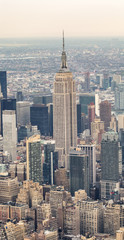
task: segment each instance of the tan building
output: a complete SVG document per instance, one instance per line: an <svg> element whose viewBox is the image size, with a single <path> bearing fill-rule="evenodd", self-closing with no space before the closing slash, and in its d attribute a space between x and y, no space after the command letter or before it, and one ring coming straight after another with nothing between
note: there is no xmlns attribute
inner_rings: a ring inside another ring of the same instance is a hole
<svg viewBox="0 0 124 240"><path fill-rule="evenodd" d="M87 193L85 192L86 191L81 189L75 192L75 202L77 202L81 200L87 200Z"/></svg>
<svg viewBox="0 0 124 240"><path fill-rule="evenodd" d="M80 234L80 219L79 210L79 206L76 205L72 203L68 204L67 204L64 214L64 233L68 235L72 235L76 236L76 235Z"/></svg>
<svg viewBox="0 0 124 240"><path fill-rule="evenodd" d="M110 128L116 132L117 132L118 124L117 120L114 114L111 116Z"/></svg>
<svg viewBox="0 0 124 240"><path fill-rule="evenodd" d="M114 205L112 200L111 200L110 200L104 211L104 233L108 233L112 235L115 235L117 230L120 228L120 205L115 204Z"/></svg>
<svg viewBox="0 0 124 240"><path fill-rule="evenodd" d="M55 169L54 177L55 181L55 185L58 186L64 186L64 189L68 191L69 191L69 179L67 170L64 168L60 168L56 170Z"/></svg>
<svg viewBox="0 0 124 240"><path fill-rule="evenodd" d="M93 235L95 234L103 231L103 203L98 201L88 200L84 201L82 199L79 203L80 221L80 233L84 235L88 233Z"/></svg>
<svg viewBox="0 0 124 240"><path fill-rule="evenodd" d="M13 206L10 206L10 218L13 219L17 219L17 221L19 221L24 218L25 218L25 210L28 209L28 205L17 205Z"/></svg>
<svg viewBox="0 0 124 240"><path fill-rule="evenodd" d="M7 238L7 240L15 240L13 239L19 240L23 240L24 238L24 226L19 224L18 222L18 224L14 224L10 222L9 222L4 226Z"/></svg>
<svg viewBox="0 0 124 240"><path fill-rule="evenodd" d="M4 178L0 178L0 203L5 202L3 203L10 201L15 201L19 191L19 184L16 177L15 179L6 178L2 177Z"/></svg>
<svg viewBox="0 0 124 240"><path fill-rule="evenodd" d="M35 207L43 201L43 187L39 185L39 183L38 182L28 181L24 181L23 183L23 187L21 188L17 198L16 201L16 203L23 204L27 204L31 206L29 207Z"/></svg>
<svg viewBox="0 0 124 240"><path fill-rule="evenodd" d="M58 240L58 235L57 231L47 231L49 230L45 231L45 240Z"/></svg>
<svg viewBox="0 0 124 240"><path fill-rule="evenodd" d="M10 209L9 205L5 204L0 204L0 219L2 222L6 222L6 220L10 217L9 214L9 207Z"/></svg>
<svg viewBox="0 0 124 240"><path fill-rule="evenodd" d="M119 114L121 115L118 115L118 132L119 130L124 128L124 115L123 114Z"/></svg>
<svg viewBox="0 0 124 240"><path fill-rule="evenodd" d="M62 59L61 67L58 73L56 74L54 83L53 98L53 137L56 142L56 149L59 153L59 167L63 166L67 169L69 169L69 159L68 155L70 150L70 147L76 147L77 141L77 120L76 99L76 91L75 82L73 79L72 73L70 71L67 66L66 59L66 53L64 49L64 36L63 38L63 44Z"/></svg>
<svg viewBox="0 0 124 240"><path fill-rule="evenodd" d="M91 134L92 138L96 141L97 145L99 142L99 136L100 132L104 132L104 122L99 119L101 118L97 118L93 121L95 122L91 122Z"/></svg>
<svg viewBox="0 0 124 240"><path fill-rule="evenodd" d="M124 227L122 228L120 228L120 229L116 231L116 240L124 240Z"/></svg>

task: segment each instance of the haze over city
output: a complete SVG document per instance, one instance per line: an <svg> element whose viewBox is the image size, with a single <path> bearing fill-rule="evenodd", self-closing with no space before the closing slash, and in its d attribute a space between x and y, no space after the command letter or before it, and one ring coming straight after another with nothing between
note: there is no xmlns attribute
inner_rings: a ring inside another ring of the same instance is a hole
<svg viewBox="0 0 124 240"><path fill-rule="evenodd" d="M60 37L63 28L64 29L67 37L94 37L98 36L102 37L119 36L124 36L123 24L124 20L124 16L123 12L124 8L124 0L76 0L30 0L0 0L0 14L1 18L0 23L0 38L33 37Z"/></svg>

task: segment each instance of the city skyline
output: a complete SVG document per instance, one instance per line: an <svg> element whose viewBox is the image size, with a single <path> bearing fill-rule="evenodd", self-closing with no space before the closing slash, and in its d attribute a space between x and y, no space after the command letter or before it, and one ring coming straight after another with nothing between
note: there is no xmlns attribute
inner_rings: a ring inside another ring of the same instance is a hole
<svg viewBox="0 0 124 240"><path fill-rule="evenodd" d="M0 12L1 18L0 31L1 33L0 38L23 37L60 37L63 29L65 30L66 37L105 37L116 36L114 37L124 36L123 27L122 23L124 20L123 12L124 2L121 0L117 1L113 0L106 1L108 0L101 1L97 0L91 1L93 0L80 0L76 1L74 0L70 1L45 0L40 1L38 0L34 1L34 0L19 1L13 0L11 2L7 0L4 1L2 0L0 4Z"/></svg>

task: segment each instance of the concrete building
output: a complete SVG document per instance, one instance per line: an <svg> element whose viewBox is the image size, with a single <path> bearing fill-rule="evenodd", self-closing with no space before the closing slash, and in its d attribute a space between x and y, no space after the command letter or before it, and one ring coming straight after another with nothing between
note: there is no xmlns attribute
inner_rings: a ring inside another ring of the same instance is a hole
<svg viewBox="0 0 124 240"><path fill-rule="evenodd" d="M85 190L81 190L81 189L75 192L75 203L76 203L81 200L87 200L87 192L86 194Z"/></svg>
<svg viewBox="0 0 124 240"><path fill-rule="evenodd" d="M124 238L124 228L120 228L120 229L116 231L116 240L123 240Z"/></svg>
<svg viewBox="0 0 124 240"><path fill-rule="evenodd" d="M41 184L43 180L43 175L41 153L41 142L40 135L34 135L27 139L26 144L26 150L27 172L27 180L33 180L35 182L39 182Z"/></svg>
<svg viewBox="0 0 124 240"><path fill-rule="evenodd" d="M2 177L4 178L0 178L0 203L3 203L11 201L15 201L19 191L19 185L16 177L15 179L6 178Z"/></svg>
<svg viewBox="0 0 124 240"><path fill-rule="evenodd" d="M107 131L108 129L109 126L110 128L111 114L111 104L106 100L107 101L102 101L100 104L100 117L101 121L105 122L104 123L104 130Z"/></svg>
<svg viewBox="0 0 124 240"><path fill-rule="evenodd" d="M118 122L116 116L113 114L111 117L110 128L116 132L118 131Z"/></svg>
<svg viewBox="0 0 124 240"><path fill-rule="evenodd" d="M11 222L8 222L4 227L7 239L8 240L12 240L14 239L19 240L23 240L24 238L24 225L18 224L20 223L15 224Z"/></svg>
<svg viewBox="0 0 124 240"><path fill-rule="evenodd" d="M10 209L9 205L5 204L0 204L0 219L2 222L6 222L7 220L8 218L9 220L10 214Z"/></svg>
<svg viewBox="0 0 124 240"><path fill-rule="evenodd" d="M75 82L73 79L72 73L69 70L67 66L66 57L66 53L64 49L64 36L63 39L63 47L62 56L61 61L62 59L61 67L58 73L56 74L54 83L53 98L53 138L55 139L56 143L56 149L59 153L59 167L63 166L67 169L69 169L69 160L68 156L70 149L70 147L76 147L77 141L77 119L76 98L76 91Z"/></svg>
<svg viewBox="0 0 124 240"><path fill-rule="evenodd" d="M104 211L104 233L108 233L112 235L115 235L117 230L120 228L120 205L115 204L114 205L112 200L111 200L110 200Z"/></svg>
<svg viewBox="0 0 124 240"><path fill-rule="evenodd" d="M70 153L70 191L72 195L73 196L74 196L74 192L80 189L84 189L89 196L90 189L89 176L89 159L88 155L84 154L84 152L80 150L79 151L73 150L71 150Z"/></svg>
<svg viewBox="0 0 124 240"><path fill-rule="evenodd" d="M91 134L92 138L96 141L97 144L99 144L99 140L100 138L99 137L101 133L101 136L104 131L104 122L99 119L101 118L96 118L95 117L94 122L91 123Z"/></svg>
<svg viewBox="0 0 124 240"><path fill-rule="evenodd" d="M45 233L45 240L58 240L58 232L56 231L50 231L46 230Z"/></svg>
<svg viewBox="0 0 124 240"><path fill-rule="evenodd" d="M5 152L9 153L10 157L10 160L15 161L16 159L16 155L17 157L16 153L17 137L16 120L16 116L15 111L11 110L7 110L3 111L3 150L5 154Z"/></svg>
<svg viewBox="0 0 124 240"><path fill-rule="evenodd" d="M56 186L64 186L64 189L68 191L69 191L69 175L66 169L64 168L60 168L56 170L55 171L54 177L55 181L56 182L54 182Z"/></svg>
<svg viewBox="0 0 124 240"><path fill-rule="evenodd" d="M81 200L80 202L79 200L79 204L80 220L80 233L84 235L88 233L94 235L94 234L103 232L103 203L98 201L88 200Z"/></svg>
<svg viewBox="0 0 124 240"><path fill-rule="evenodd" d="M17 124L19 125L24 125L22 126L27 125L30 123L30 103L25 101L19 101L16 103L17 115Z"/></svg>
<svg viewBox="0 0 124 240"><path fill-rule="evenodd" d="M76 236L76 235L80 234L80 219L79 210L79 206L78 206L73 203L69 203L71 204L67 204L64 215L64 233L68 235L72 235Z"/></svg>
<svg viewBox="0 0 124 240"><path fill-rule="evenodd" d="M111 198L111 194L116 190L119 194L120 190L120 183L116 181L110 180L112 181L108 180L102 180L100 181L101 189L101 199L105 199L109 200Z"/></svg>
<svg viewBox="0 0 124 240"><path fill-rule="evenodd" d="M118 131L120 131L120 129L124 129L124 114L119 114L118 117Z"/></svg>

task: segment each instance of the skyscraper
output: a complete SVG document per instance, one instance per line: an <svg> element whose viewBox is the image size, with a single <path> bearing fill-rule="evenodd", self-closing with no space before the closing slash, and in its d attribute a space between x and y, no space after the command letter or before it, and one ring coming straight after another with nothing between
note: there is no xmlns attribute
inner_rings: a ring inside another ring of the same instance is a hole
<svg viewBox="0 0 124 240"><path fill-rule="evenodd" d="M17 160L16 159L16 151L17 137L16 120L16 115L14 110L4 110L3 113L3 151L5 152L7 151L10 155L10 159L13 161Z"/></svg>
<svg viewBox="0 0 124 240"><path fill-rule="evenodd" d="M35 182L39 182L41 185L43 176L42 171L41 154L41 144L40 135L33 135L33 136L28 139L27 139L26 143L27 163L27 180L33 180Z"/></svg>
<svg viewBox="0 0 124 240"><path fill-rule="evenodd" d="M76 99L76 93L75 82L73 79L72 73L70 71L67 66L66 57L66 53L64 49L64 33L63 35L63 48L61 62L61 67L58 73L56 74L54 83L53 100L53 138L55 139L56 143L56 150L58 150L59 154L59 166L63 166L67 169L69 169L69 156L68 158L69 151L71 146L75 148L77 141L77 120Z"/></svg>
<svg viewBox="0 0 124 240"><path fill-rule="evenodd" d="M3 98L7 98L7 82L6 71L0 71L0 81L1 89L3 96Z"/></svg>
<svg viewBox="0 0 124 240"><path fill-rule="evenodd" d="M91 129L91 122L93 122L95 118L95 107L94 103L90 103L90 105L88 105L88 112L89 126L90 131Z"/></svg>
<svg viewBox="0 0 124 240"><path fill-rule="evenodd" d="M102 101L100 104L100 117L101 121L105 122L104 123L104 130L107 131L108 129L109 126L110 128L111 114L111 104L106 100L107 101Z"/></svg>

